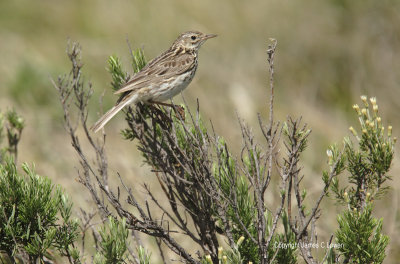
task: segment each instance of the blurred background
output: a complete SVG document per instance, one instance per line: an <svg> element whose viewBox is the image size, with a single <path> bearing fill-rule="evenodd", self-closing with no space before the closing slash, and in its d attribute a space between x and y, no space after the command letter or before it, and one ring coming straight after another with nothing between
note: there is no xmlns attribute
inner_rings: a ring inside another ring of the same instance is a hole
<svg viewBox="0 0 400 264"><path fill-rule="evenodd" d="M310 197L318 195L322 187L321 172L326 166L326 148L334 142L341 143L350 125L357 127L357 120L351 104L361 104L360 95L376 96L384 125L392 124L395 137L400 129L400 1L390 0L373 1L327 0L282 1L274 0L261 0L245 1L233 0L215 1L211 0L195 1L175 0L121 1L78 1L46 0L38 1L18 0L10 1L2 0L0 6L0 110L14 108L26 118L26 125L20 146L19 162L35 163L38 173L47 176L65 188L77 206L87 207L89 198L83 187L75 180L78 161L63 126L62 112L57 93L49 80L70 71L65 51L69 38L82 44L85 79L92 82L95 91L90 107L90 124L96 120L100 110L99 99L104 92L104 108L110 108L116 100L110 89L110 77L106 69L108 56L115 54L122 58L126 71L132 73L127 38L134 48L143 47L148 61L166 50L182 31L193 30L218 34L218 38L210 40L201 48L198 73L184 95L191 109L195 111L198 97L203 118L212 121L217 133L225 137L234 154L240 155L241 139L237 118L237 114L254 128L254 133L259 136L257 112L267 118L268 89L267 46L269 37L277 39L278 45L275 61L275 104L276 118L283 121L288 116L301 117L313 131L303 161L304 187L309 189ZM126 144L119 132L124 126L124 115L120 114L105 127L108 134L107 147L111 176L118 172L131 182L138 194L144 194L143 181L158 186L153 175L143 163L134 143ZM399 184L400 162L396 155L391 172L393 179L389 184L392 188L385 199L376 203L375 216L384 218L384 230L391 238L386 263L393 263L400 258ZM332 209L323 211L318 224L321 241L326 241L337 226L336 215L342 208L335 206L333 200L326 199L322 205ZM274 195L271 194L269 207L274 208ZM180 95L173 100L178 103L183 102Z"/></svg>

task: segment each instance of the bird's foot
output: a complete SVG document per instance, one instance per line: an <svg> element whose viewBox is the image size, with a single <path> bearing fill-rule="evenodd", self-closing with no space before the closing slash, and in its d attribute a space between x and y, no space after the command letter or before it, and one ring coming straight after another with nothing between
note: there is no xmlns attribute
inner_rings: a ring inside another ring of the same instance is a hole
<svg viewBox="0 0 400 264"><path fill-rule="evenodd" d="M166 106L170 107L175 110L176 117L185 121L185 111L184 107L178 105L165 103L161 102L153 101L149 101L149 103L154 104Z"/></svg>

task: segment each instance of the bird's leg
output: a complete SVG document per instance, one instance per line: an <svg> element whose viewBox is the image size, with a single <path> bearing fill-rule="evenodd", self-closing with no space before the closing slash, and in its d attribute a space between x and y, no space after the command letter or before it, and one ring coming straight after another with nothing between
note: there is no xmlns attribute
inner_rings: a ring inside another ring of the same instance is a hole
<svg viewBox="0 0 400 264"><path fill-rule="evenodd" d="M185 111L184 107L178 105L165 103L151 100L147 101L152 104L156 104L170 107L174 109L177 115L176 116L184 121L185 121Z"/></svg>

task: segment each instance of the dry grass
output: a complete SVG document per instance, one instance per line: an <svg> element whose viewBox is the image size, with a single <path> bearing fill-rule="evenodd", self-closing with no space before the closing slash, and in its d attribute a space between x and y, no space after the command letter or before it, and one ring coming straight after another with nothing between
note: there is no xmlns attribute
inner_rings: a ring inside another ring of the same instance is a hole
<svg viewBox="0 0 400 264"><path fill-rule="evenodd" d="M192 29L219 34L218 38L206 43L200 53L200 66L194 81L184 93L187 100L194 108L196 97L200 100L203 116L207 119L212 118L215 128L238 151L241 145L235 111L256 127L256 111L266 117L266 78L266 41L270 36L278 39L278 52L276 56L276 107L278 118L283 119L288 114L296 116L301 114L313 131L310 140L310 146L304 159L305 174L311 180L304 182L317 192L323 186L319 181L321 169L325 166L325 150L330 143L342 141L350 124L355 124L355 115L350 108L352 104L359 101L358 96L364 94L377 97L383 119L393 125L395 135L400 129L398 90L400 83L400 17L397 12L400 2L391 0L377 1L312 0L298 1L255 0L251 2L233 1L165 1L161 0L141 1L19 1L0 1L0 108L14 107L27 118L27 127L23 135L19 160L35 162L38 170L66 188L78 206L86 205L83 189L74 179L77 159L63 130L60 107L57 102L56 93L47 78L68 70L65 51L67 37L82 43L86 77L93 81L96 92L91 118L95 121L99 107L95 101L105 91L105 107L111 106L115 99L108 84L110 79L105 69L107 57L112 54L121 55L128 69L128 50L125 40L127 36L134 47L144 45L147 57L152 58L168 47L181 31ZM107 149L112 170L126 176L141 191L138 182L151 181L148 168L142 166L141 159L133 144L128 144L120 137L119 130L125 126L121 114L106 127L109 135ZM384 218L384 229L391 237L390 249L387 263L394 263L399 256L400 238L398 212L400 181L397 176L400 171L400 158L396 157L392 171L392 189L385 200L376 203L376 216ZM327 235L336 227L335 210L324 213L320 232ZM334 208L329 200L325 205Z"/></svg>

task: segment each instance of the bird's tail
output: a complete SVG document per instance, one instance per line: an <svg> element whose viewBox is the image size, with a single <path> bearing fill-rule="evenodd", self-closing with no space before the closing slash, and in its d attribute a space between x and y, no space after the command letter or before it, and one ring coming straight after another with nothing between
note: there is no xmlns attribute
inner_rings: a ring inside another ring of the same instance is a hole
<svg viewBox="0 0 400 264"><path fill-rule="evenodd" d="M111 119L113 117L123 108L127 105L136 102L138 98L138 97L137 93L131 96L128 95L120 101L113 107L100 118L90 129L96 133L97 132L107 124Z"/></svg>

